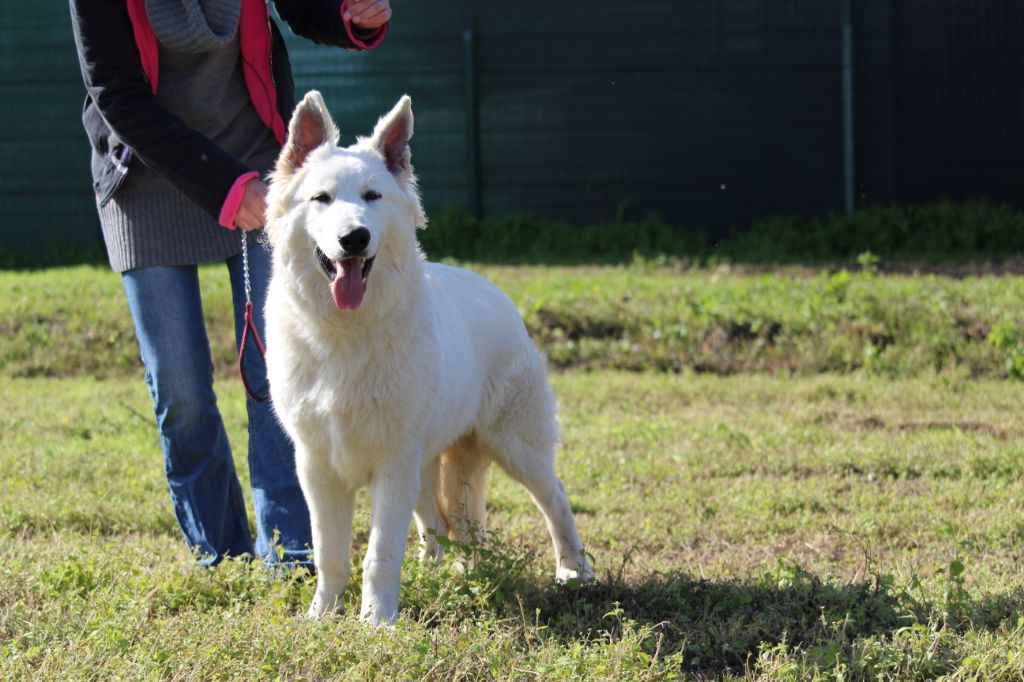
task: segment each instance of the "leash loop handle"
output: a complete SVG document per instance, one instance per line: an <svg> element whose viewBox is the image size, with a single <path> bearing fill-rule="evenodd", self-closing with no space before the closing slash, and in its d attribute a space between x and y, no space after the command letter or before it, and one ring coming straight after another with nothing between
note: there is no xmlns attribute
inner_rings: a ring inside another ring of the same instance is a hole
<svg viewBox="0 0 1024 682"><path fill-rule="evenodd" d="M266 350L255 324L251 291L251 284L248 259L247 236L246 231L241 231L244 286L246 299L244 313L244 325L239 349L238 364L239 373L245 390L248 397L256 403L267 403L270 399L269 388L261 394L252 387L246 372L245 358L249 339L253 340L261 358L265 357Z"/></svg>

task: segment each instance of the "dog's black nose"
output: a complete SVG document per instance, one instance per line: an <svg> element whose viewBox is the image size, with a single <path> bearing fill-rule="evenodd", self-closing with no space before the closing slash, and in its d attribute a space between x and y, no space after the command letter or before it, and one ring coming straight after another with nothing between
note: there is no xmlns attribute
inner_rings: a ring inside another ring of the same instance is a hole
<svg viewBox="0 0 1024 682"><path fill-rule="evenodd" d="M339 238L340 245L346 253L360 253L364 251L369 244L371 237L370 231L364 227L360 227L351 231Z"/></svg>

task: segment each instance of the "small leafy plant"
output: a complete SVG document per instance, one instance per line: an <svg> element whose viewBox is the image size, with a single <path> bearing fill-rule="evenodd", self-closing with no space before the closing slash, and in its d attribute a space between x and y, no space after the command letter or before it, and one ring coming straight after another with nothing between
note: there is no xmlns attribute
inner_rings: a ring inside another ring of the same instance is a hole
<svg viewBox="0 0 1024 682"><path fill-rule="evenodd" d="M1008 375L1017 379L1024 379L1024 333L1014 321L1005 318L993 326L987 337L988 343L1005 352L1006 356L1005 364Z"/></svg>

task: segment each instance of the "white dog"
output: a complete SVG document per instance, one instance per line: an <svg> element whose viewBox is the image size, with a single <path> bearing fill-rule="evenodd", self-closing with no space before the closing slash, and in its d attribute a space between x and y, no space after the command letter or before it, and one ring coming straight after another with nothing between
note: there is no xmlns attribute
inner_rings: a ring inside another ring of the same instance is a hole
<svg viewBox="0 0 1024 682"><path fill-rule="evenodd" d="M310 509L318 585L308 614L314 618L337 609L348 580L354 492L369 485L372 497L371 530L364 565L361 617L374 623L392 623L397 616L401 564L411 517L415 515L423 560L439 560L441 553L435 534L465 539L467 530L485 524L485 475L491 459L526 487L544 515L554 545L557 580L586 579L592 576L566 495L553 467L558 433L555 402L547 382L545 366L513 304L497 288L473 272L424 261L414 231L426 225L409 156L413 122L410 98L404 97L378 123L372 135L347 148L337 147L338 133L319 92L310 92L295 110L268 196L268 235L273 248L273 274L266 308L267 364L276 413L295 443L299 478Z"/></svg>

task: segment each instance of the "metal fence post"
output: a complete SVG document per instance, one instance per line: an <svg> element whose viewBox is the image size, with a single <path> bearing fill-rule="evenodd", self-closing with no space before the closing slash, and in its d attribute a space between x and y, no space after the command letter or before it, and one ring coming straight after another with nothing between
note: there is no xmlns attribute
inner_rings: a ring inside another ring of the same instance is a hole
<svg viewBox="0 0 1024 682"><path fill-rule="evenodd" d="M851 217L855 209L855 128L854 105L854 57L853 34L853 0L841 0L841 47L843 130L844 186L844 203L846 216Z"/></svg>
<svg viewBox="0 0 1024 682"><path fill-rule="evenodd" d="M479 126L479 101L477 87L478 74L476 48L475 23L472 6L472 0L468 0L467 5L466 27L463 33L463 62L465 82L464 100L466 124L467 164L467 202L472 213L477 220L483 220L483 213L481 179L481 160Z"/></svg>

